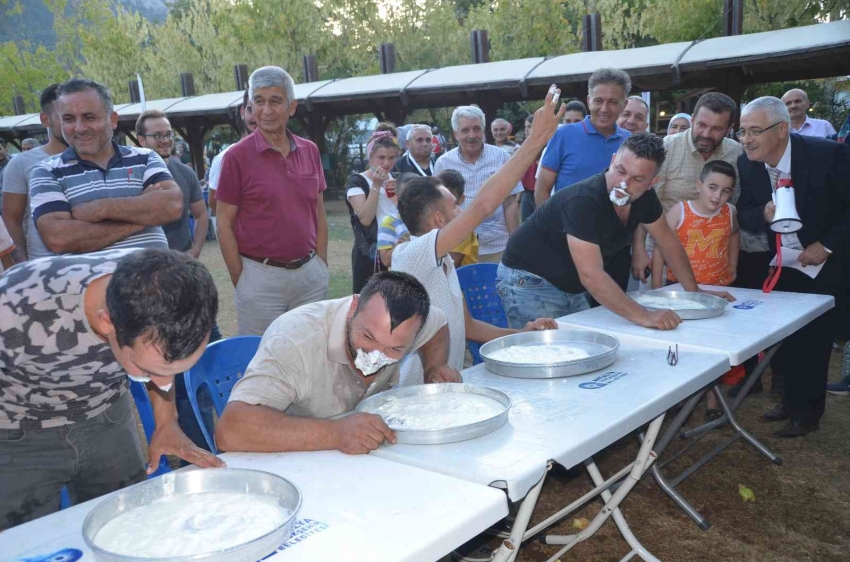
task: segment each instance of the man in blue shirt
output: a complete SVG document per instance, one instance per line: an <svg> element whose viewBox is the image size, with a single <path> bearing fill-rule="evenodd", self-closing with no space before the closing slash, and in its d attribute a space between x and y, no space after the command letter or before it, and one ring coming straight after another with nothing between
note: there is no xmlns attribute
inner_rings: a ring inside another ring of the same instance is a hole
<svg viewBox="0 0 850 562"><path fill-rule="evenodd" d="M620 69L603 68L595 71L589 79L587 99L590 115L580 122L562 126L548 144L543 156L535 187L535 202L538 207L548 200L553 190L557 191L604 171L617 151L630 133L617 126L617 120L625 107L631 87L630 76Z"/></svg>

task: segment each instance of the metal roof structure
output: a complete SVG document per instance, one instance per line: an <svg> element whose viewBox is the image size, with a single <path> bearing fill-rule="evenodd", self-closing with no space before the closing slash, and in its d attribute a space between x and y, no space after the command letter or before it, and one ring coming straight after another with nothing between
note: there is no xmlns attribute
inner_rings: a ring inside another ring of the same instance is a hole
<svg viewBox="0 0 850 562"><path fill-rule="evenodd" d="M354 77L297 84L296 93L299 105L296 117L311 122L317 117L318 126L310 126L313 133L323 131L329 119L348 114L373 113L399 121L415 109L477 103L488 112L506 102L543 98L551 83L557 83L566 96L584 96L587 78L597 68L614 67L626 70L631 75L634 90L649 91L717 87L729 93L748 84L850 75L850 19L796 28L623 50L584 52L546 58L540 57ZM232 122L244 92L235 91L197 96L150 100L147 105L167 112L175 126L203 133L212 126ZM10 139L28 136L42 128L37 113L0 118L0 136ZM119 114L119 128L129 132L142 109L139 103L115 107Z"/></svg>

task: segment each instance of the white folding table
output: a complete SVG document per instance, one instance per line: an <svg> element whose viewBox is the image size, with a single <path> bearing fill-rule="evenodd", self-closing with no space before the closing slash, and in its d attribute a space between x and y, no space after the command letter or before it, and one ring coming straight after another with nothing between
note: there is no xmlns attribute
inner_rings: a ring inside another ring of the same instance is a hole
<svg viewBox="0 0 850 562"><path fill-rule="evenodd" d="M350 456L334 451L312 453L256 454L227 453L221 456L230 467L263 470L283 476L297 485L303 493L303 503L295 533L290 540L266 560L273 562L313 562L325 560L344 562L383 561L434 562L505 517L509 511L503 493L490 487L475 484L370 456ZM105 498L98 498L0 533L0 551L4 560L21 561L32 560L94 562L94 555L86 548L81 531L85 516Z"/></svg>
<svg viewBox="0 0 850 562"><path fill-rule="evenodd" d="M504 488L512 501L522 501L508 540L503 543L494 560L514 560L522 542L540 533L601 494L606 504L588 528L578 534L549 540L566 546L552 560L589 537L612 515L632 550L624 560L636 555L646 560L656 560L634 537L617 506L653 461L652 444L667 410L729 370L728 357L714 353L689 353L675 368L667 364L665 351L625 342L619 348L616 362L609 367L583 376L555 379L518 379L491 374L483 364L463 371L464 382L501 390L509 394L513 402L508 423L495 432L477 439L441 445L384 445L372 455L478 483ZM568 468L584 463L597 488L529 530L528 525L548 469L554 461ZM646 441L636 460L605 481L599 473L591 456L647 423ZM607 488L624 479L612 498Z"/></svg>
<svg viewBox="0 0 850 562"><path fill-rule="evenodd" d="M730 365L737 366L765 350L765 356L747 380L732 403L728 404L717 385L710 384L689 398L653 449L660 457L677 435L693 410L708 390L714 392L723 412L722 418L681 434L682 439L693 439L688 447L654 464L651 469L653 477L666 494L704 530L710 529L711 523L674 488L741 437L775 464L781 464L781 459L739 425L734 414L777 351L783 339L834 307L834 297L822 295L780 292L765 293L758 290L721 287L703 287L730 292L738 300L728 305L723 315L715 318L683 322L675 330L661 331L640 327L603 307L599 307L557 319L562 328L589 329L615 335L623 342L635 343L665 351L677 346L680 360L686 360L690 353L699 352L719 353L728 357ZM664 466L690 448L710 431L727 424L733 428L733 434L731 438L708 453L676 477L668 478L661 471ZM682 290L681 285L672 285L669 290Z"/></svg>

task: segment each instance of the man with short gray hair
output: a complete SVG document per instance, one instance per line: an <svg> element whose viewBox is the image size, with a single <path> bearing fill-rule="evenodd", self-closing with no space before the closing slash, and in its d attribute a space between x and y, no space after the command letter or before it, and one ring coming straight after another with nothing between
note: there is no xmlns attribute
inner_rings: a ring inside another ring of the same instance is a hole
<svg viewBox="0 0 850 562"><path fill-rule="evenodd" d="M646 101L640 96L635 95L629 97L625 108L618 119L618 126L628 131L632 134L647 132L648 128L649 111L649 107Z"/></svg>
<svg viewBox="0 0 850 562"><path fill-rule="evenodd" d="M512 131L512 125L506 120L502 118L496 118L491 124L491 132L493 136L495 146L504 150L510 155L513 155L519 147L518 144L510 140L509 136Z"/></svg>
<svg viewBox="0 0 850 562"><path fill-rule="evenodd" d="M791 120L783 100L767 96L752 101L742 110L741 127L737 134L746 153L738 159L741 193L737 206L740 226L752 232L766 232L772 254L781 246L784 260L793 255L801 267L783 267L775 287L779 291L839 295L846 289L847 254L850 249L850 191L847 179L850 175L850 146L818 138L791 133ZM833 308L786 338L771 364L785 373L782 403L763 417L768 421L789 421L775 435L779 437L799 437L817 429L825 408L825 390L837 314ZM777 210L772 197L775 187L783 181L793 182L796 210L802 222L802 228L794 233L780 235L769 231ZM770 272L765 265L762 275L766 280ZM818 273L811 270L815 267L822 267Z"/></svg>
<svg viewBox="0 0 850 562"><path fill-rule="evenodd" d="M823 138L827 138L837 133L830 121L813 118L808 117L808 111L811 105L806 92L801 89L791 89L782 96L782 101L788 110L791 122L791 132L806 136L813 136Z"/></svg>
<svg viewBox="0 0 850 562"><path fill-rule="evenodd" d="M477 106L459 106L453 112L451 122L455 137L458 141L459 145L438 159L434 167L434 176L447 169L457 170L465 179L465 200L460 206L462 210L468 208L487 180L501 168L511 157L506 151L484 142L485 134L485 115ZM522 183L518 183L503 204L476 229L479 240L479 262L499 262L509 237L519 226L518 202L516 195L523 191Z"/></svg>
<svg viewBox="0 0 850 562"><path fill-rule="evenodd" d="M434 161L432 155L433 149L431 128L427 125L419 124L409 125L406 135L406 141L407 151L401 159L397 159L393 172L398 174L409 173L413 173L423 177L433 175L432 168Z"/></svg>
<svg viewBox="0 0 850 562"><path fill-rule="evenodd" d="M547 145L537 177L535 188L535 202L538 208L549 199L551 194L601 172L607 168L613 156L631 133L618 126L617 122L626 105L631 86L631 79L625 71L613 68L603 68L595 71L589 79L587 100L590 113L582 122L562 126Z"/></svg>
<svg viewBox="0 0 850 562"><path fill-rule="evenodd" d="M327 245L328 231L322 193L327 189L319 150L314 143L291 133L287 128L288 120L295 115L297 104L293 79L281 67L267 66L254 71L249 80L249 95L258 129L228 149L224 157L216 198L218 235L221 252L236 291L235 298L239 335L261 335L277 317L299 306L325 299L328 291Z"/></svg>
<svg viewBox="0 0 850 562"><path fill-rule="evenodd" d="M21 143L21 152L26 152L37 148L41 145L38 140L34 138L25 138Z"/></svg>

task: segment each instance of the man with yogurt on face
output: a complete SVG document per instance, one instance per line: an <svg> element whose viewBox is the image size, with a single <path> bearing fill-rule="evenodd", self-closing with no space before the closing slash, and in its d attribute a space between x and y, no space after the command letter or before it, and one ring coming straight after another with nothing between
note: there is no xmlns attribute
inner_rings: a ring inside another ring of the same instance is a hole
<svg viewBox="0 0 850 562"><path fill-rule="evenodd" d="M399 361L411 353L418 353L424 367L426 383L461 382L460 373L447 365L449 337L445 316L441 310L431 307L427 291L415 278L403 272L378 272L369 280L359 295L305 305L280 316L266 331L255 356L234 388L216 429L216 446L225 451L266 452L301 451L336 449L349 454L365 454L387 441L395 444L396 437L379 415L356 413L337 419L332 418L352 411L362 400L397 384L399 379Z"/></svg>
<svg viewBox="0 0 850 562"><path fill-rule="evenodd" d="M221 460L194 445L179 429L172 385L175 376L195 364L204 351L217 311L217 291L211 276L201 263L182 253L155 249L115 249L95 253L49 257L25 262L0 275L0 501L0 530L58 511L63 486L77 504L146 479L145 466L126 378L147 383L157 427L149 445L149 472L155 470L162 454L174 455L203 467L222 466Z"/></svg>
<svg viewBox="0 0 850 562"><path fill-rule="evenodd" d="M628 278L631 240L636 227L643 224L655 238L676 277L687 291L699 291L683 247L664 219L661 205L651 186L666 156L662 140L649 133L639 133L628 138L613 156L607 170L556 193L530 217L510 239L497 273L497 285L510 327L519 328L529 321L541 317L556 318L589 308L583 292L588 291L596 301L626 319L645 327L665 330L674 329L682 320L671 310L649 311L627 296L624 291ZM732 298L726 293L712 293L725 298Z"/></svg>

